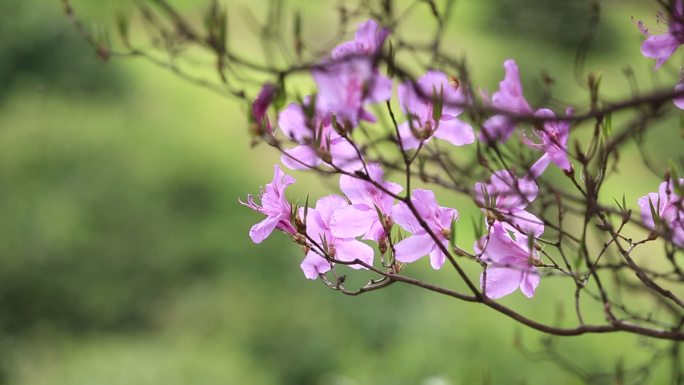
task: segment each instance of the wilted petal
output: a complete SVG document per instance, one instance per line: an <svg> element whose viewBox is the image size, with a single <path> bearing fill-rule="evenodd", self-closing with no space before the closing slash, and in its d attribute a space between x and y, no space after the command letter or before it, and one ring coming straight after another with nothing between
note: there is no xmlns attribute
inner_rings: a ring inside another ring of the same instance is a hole
<svg viewBox="0 0 684 385"><path fill-rule="evenodd" d="M269 83L263 84L263 86L259 94L255 99L252 105L252 115L257 125L264 127L269 133L272 129L267 115L267 111L272 102L277 90L275 86Z"/></svg>

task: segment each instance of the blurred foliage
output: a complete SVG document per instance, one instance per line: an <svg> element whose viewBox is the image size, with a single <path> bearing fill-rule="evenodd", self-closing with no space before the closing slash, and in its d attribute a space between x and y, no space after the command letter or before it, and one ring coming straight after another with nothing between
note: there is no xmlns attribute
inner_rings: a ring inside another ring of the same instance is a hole
<svg viewBox="0 0 684 385"><path fill-rule="evenodd" d="M575 50L590 31L595 13L594 6L600 2L596 0L576 0L572 1L558 0L496 0L488 3L491 22L490 26L496 33L515 36L554 45L560 50ZM618 37L614 27L606 23L599 23L591 35L593 52L597 54L606 55L614 54L614 41Z"/></svg>
<svg viewBox="0 0 684 385"><path fill-rule="evenodd" d="M76 34L63 16L53 12L60 12L59 1L50 1L48 5L38 6L22 0L3 0L0 4L0 14L5 15L0 24L0 63L0 101L10 93L14 87L35 87L42 91L57 90L66 95L76 94L97 95L120 95L127 81L123 73L108 71L101 62L93 60L93 56L85 54L87 50L82 38Z"/></svg>

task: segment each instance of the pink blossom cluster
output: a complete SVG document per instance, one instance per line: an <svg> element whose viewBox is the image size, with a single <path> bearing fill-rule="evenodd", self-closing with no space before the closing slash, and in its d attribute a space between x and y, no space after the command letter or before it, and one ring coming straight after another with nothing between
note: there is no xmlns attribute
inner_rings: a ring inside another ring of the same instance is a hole
<svg viewBox="0 0 684 385"><path fill-rule="evenodd" d="M668 235L672 243L680 247L684 248L684 198L681 193L684 188L684 179L680 178L676 183L673 178L661 183L657 192L653 192L638 199L638 204L641 210L642 221L648 228L659 231ZM680 191L679 195L676 190Z"/></svg>
<svg viewBox="0 0 684 385"><path fill-rule="evenodd" d="M675 52L684 42L684 0L673 0L667 12L667 16L662 12L657 13L657 24L666 28L662 33L652 34L641 20L637 21L637 25L642 34L647 37L641 45L641 53L648 58L656 59L655 69L659 69ZM674 103L679 109L684 109L684 95L673 98ZM684 89L684 77L683 75L675 86L675 92L681 93Z"/></svg>
<svg viewBox="0 0 684 385"><path fill-rule="evenodd" d="M281 164L291 169L323 168L338 173L341 194L322 197L311 207L297 207L284 196L285 188L295 182L276 165L273 181L261 190L259 205L249 196L245 205L267 217L250 229L250 238L258 244L276 229L288 234L306 250L300 266L306 278L315 279L328 272L338 263L357 269L374 269L376 249L383 256L388 254L400 263L409 264L428 256L432 269L440 269L457 248L453 239L454 224L460 216L456 209L440 206L434 192L426 189L410 189L387 180L381 165L364 158L352 136L362 122L376 122L376 116L368 109L373 104L390 102L393 97L393 81L381 73L376 63L390 32L371 19L358 27L355 39L337 46L329 57L311 71L317 92L285 107L278 115L277 127L295 146L282 149ZM477 137L472 125L464 120L462 114L472 102L456 80L439 71L430 70L416 81L405 81L397 86L397 100L403 113L395 134L396 143L402 152L420 149L436 138L456 147L471 145L478 139L485 145L508 141L521 125L519 117L538 118L541 123L518 135L522 144L541 154L535 163L521 174L506 169L494 171L486 181L475 183L470 195L484 213L487 233L473 245L474 255L485 266L480 277L481 288L487 297L497 299L519 290L527 297L533 297L540 282L539 268L544 266L536 240L544 234L544 222L528 210L537 197L537 180L552 163L567 174L574 171L567 150L570 122L546 108L533 108L525 99L518 66L512 58L504 62L505 77L491 97L482 91L484 102L493 112L482 124ZM659 191L639 200L645 223L655 229L660 222L671 230L674 244L684 244L681 198L665 183ZM266 115L275 91L273 85L265 85L252 106L253 118L271 134L276 135ZM675 26L666 37L651 36L645 43L644 54L648 56L666 39L668 51L682 32ZM658 56L658 67L671 53ZM564 115L572 116L569 108Z"/></svg>

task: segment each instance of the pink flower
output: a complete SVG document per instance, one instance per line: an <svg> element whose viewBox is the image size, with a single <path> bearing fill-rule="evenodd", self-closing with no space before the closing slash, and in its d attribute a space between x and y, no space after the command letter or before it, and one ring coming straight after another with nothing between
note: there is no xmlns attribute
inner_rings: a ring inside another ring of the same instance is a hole
<svg viewBox="0 0 684 385"><path fill-rule="evenodd" d="M514 114L528 115L532 115L532 109L524 97L518 67L516 63L513 59L509 59L504 62L505 76L504 80L499 83L499 90L493 94L491 102L492 106L498 109L510 112ZM515 120L505 115L500 114L493 116L485 121L483 125L483 131L480 135L480 140L487 142L492 142L497 140L506 141L511 135L517 124Z"/></svg>
<svg viewBox="0 0 684 385"><path fill-rule="evenodd" d="M642 21L638 21L638 27L643 34L648 37L641 45L641 52L646 57L656 59L656 64L655 68L657 69L671 57L680 45L684 43L684 1L680 0L674 0L672 11L670 17L670 21L666 20L662 12L658 12L658 23L668 26L668 31L661 34L651 35L646 27L644 26Z"/></svg>
<svg viewBox="0 0 684 385"><path fill-rule="evenodd" d="M444 73L436 71L429 71L415 83L409 81L402 84L398 87L398 94L401 107L407 115L409 121L400 125L399 129L403 147L407 149L418 148L421 142L428 143L432 136L445 140L457 146L473 143L474 139L474 134L471 126L457 118L463 111L463 107L453 105L465 103L465 97L457 85L452 84ZM415 130L423 140L416 138ZM439 100L440 107L433 104ZM435 108L442 108L436 112Z"/></svg>
<svg viewBox="0 0 684 385"><path fill-rule="evenodd" d="M684 109L684 96L679 96L681 97L677 97L673 98L673 102L677 108L678 107L680 109ZM675 92L680 92L684 91L684 79L682 79L676 84L674 88Z"/></svg>
<svg viewBox="0 0 684 385"><path fill-rule="evenodd" d="M339 209L333 214L331 222L331 231L334 236L345 238L361 236L365 239L370 239L378 242L387 236L383 222L391 226L391 215L394 198L371 183L348 175L341 175L340 180L340 188L352 204ZM395 183L383 181L383 171L378 164L368 164L369 178L382 186L393 194L397 194L402 191L402 187ZM379 211L382 217L377 216Z"/></svg>
<svg viewBox="0 0 684 385"><path fill-rule="evenodd" d="M529 298L533 297L540 282L540 276L537 272L536 266L540 261L537 250L529 250L529 241L527 236L514 232L515 238L511 237L506 229L498 223L491 227L489 235L484 237L475 243L474 248L477 254L481 254L481 259L488 264L486 271L481 276L481 286L489 298L496 299L506 296L519 288L523 294Z"/></svg>
<svg viewBox="0 0 684 385"><path fill-rule="evenodd" d="M269 83L263 84L263 86L259 94L252 104L252 117L260 133L261 132L265 132L272 133L272 128L267 115L267 111L273 101L277 90L275 86Z"/></svg>
<svg viewBox="0 0 684 385"><path fill-rule="evenodd" d="M523 135L522 141L528 146L539 151L544 151L544 157L546 157L564 171L569 171L573 169L568 157L567 143L569 135L569 122L560 120L556 121L549 120L544 122L543 126L543 130L535 130L534 133L539 141L538 144ZM542 118L555 118L555 114L550 109L539 109L534 115ZM572 109L568 109L566 113L569 117L572 113Z"/></svg>
<svg viewBox="0 0 684 385"><path fill-rule="evenodd" d="M395 256L398 261L406 263L411 263L429 254L432 269L440 269L445 262L446 256L434 240L422 226L405 203L401 202L393 207L392 214L394 221L407 231L413 234L409 237L404 239L395 245ZM452 222L458 219L458 210L438 206L433 192L428 190L416 189L412 191L411 202L419 215L439 240L441 244L448 248Z"/></svg>
<svg viewBox="0 0 684 385"><path fill-rule="evenodd" d="M277 165L274 166L275 171L273 181L265 186L260 192L261 205L256 204L253 199L251 193L247 198L247 203L240 201L240 203L254 210L267 216L264 220L254 225L250 230L249 235L254 243L260 243L270 235L275 228L292 235L296 234L296 230L290 221L291 217L291 206L284 194L286 187L294 183L295 179L283 173Z"/></svg>
<svg viewBox="0 0 684 385"><path fill-rule="evenodd" d="M373 265L374 251L370 246L351 237L337 237L332 234L330 225L332 217L336 210L343 208L348 205L343 197L335 195L331 195L322 198L317 201L315 209L308 209L306 223L307 235L317 243L326 249L327 253L336 260L348 262L359 260L369 265ZM312 250L307 253L306 257L300 266L308 279L316 279L318 275L330 270L330 264L322 257ZM355 269L365 269L363 265L355 264L349 266Z"/></svg>
<svg viewBox="0 0 684 385"><path fill-rule="evenodd" d="M363 23L359 24L354 40L343 43L334 48L332 52L333 59L339 59L353 54L373 56L378 53L389 34L389 30L380 26L375 20L371 19Z"/></svg>
<svg viewBox="0 0 684 385"><path fill-rule="evenodd" d="M532 214L524 210L528 204L536 199L538 188L533 179L528 175L523 178L517 178L511 171L501 170L495 172L487 183L477 182L474 191L476 200L483 210L495 210L494 217L502 217L501 221L497 220L505 229L520 232L538 237L544 232L544 226L542 221Z"/></svg>
<svg viewBox="0 0 684 385"><path fill-rule="evenodd" d="M312 75L318 88L316 103L316 108L320 115L326 117L333 114L341 124L348 124L352 127L356 127L361 119L374 122L375 118L372 114L364 109L365 104L385 101L390 99L392 91L392 81L379 73L372 66L372 60L365 58L352 58L334 62L329 62L317 67L312 70Z"/></svg>
<svg viewBox="0 0 684 385"><path fill-rule="evenodd" d="M315 112L312 121L308 121L304 111L304 107L298 104L292 103L280 112L278 119L279 126L285 135L299 145L291 149L285 150L281 158L282 164L291 169L304 169L318 166L322 163L331 164L348 171L355 171L363 165L355 149L349 142L334 131L330 119L324 119Z"/></svg>
<svg viewBox="0 0 684 385"><path fill-rule="evenodd" d="M669 180L660 184L658 193L651 193L638 199L638 204L641 210L641 214L642 220L646 226L652 229L656 229L656 224L652 214L651 206L652 206L661 224L665 226L670 233L672 242L680 247L684 247L684 199L675 192L673 181ZM679 178L679 184L684 187L684 178Z"/></svg>

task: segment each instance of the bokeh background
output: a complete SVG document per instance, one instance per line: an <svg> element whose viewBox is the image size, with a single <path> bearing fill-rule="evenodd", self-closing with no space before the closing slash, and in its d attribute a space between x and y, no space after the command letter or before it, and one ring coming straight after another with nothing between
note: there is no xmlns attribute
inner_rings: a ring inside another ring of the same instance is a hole
<svg viewBox="0 0 684 385"><path fill-rule="evenodd" d="M400 285L358 297L345 297L303 277L299 269L300 250L278 234L260 245L250 243L247 229L261 218L236 201L269 181L277 156L264 147L250 148L244 105L202 89L139 59L115 59L103 64L66 20L59 0L33 2L5 0L0 2L0 216L0 384L35 385L193 384L290 385L420 384L425 385L491 384L579 384L578 377L552 363L522 354L516 341L535 350L542 336L484 308ZM530 101L540 92L543 72L553 77L563 100L586 101L586 94L575 79L573 60L589 18L589 1L459 0L443 47L468 57L476 84L493 91L503 75L501 63L511 56L518 61ZM655 75L652 62L639 55L640 36L630 16L655 23L655 1L602 1L602 20L588 54L587 70L602 71L606 92L625 96L630 90L622 70L630 65L644 89L674 82L678 60ZM560 350L587 372L611 372L619 365L635 365L650 357L654 343L624 334L558 339ZM607 186L606 199L623 194L634 207L637 198L657 188L658 178L643 168L632 145L623 156L623 171ZM570 286L543 281L534 301L517 293L502 301L541 318L557 318L572 295ZM307 38L328 38L336 19L333 1L310 2L288 1L288 11L300 8ZM245 7L262 16L268 5L266 1L229 0L231 40L246 50L251 49ZM89 23L111 26L114 13L131 9L125 1L73 0L73 5ZM667 155L681 155L683 140L665 128L646 138L661 156L658 165L665 168ZM292 173L300 181L291 191L292 198L334 192L334 181L322 184L302 173ZM439 201L459 208L466 223L479 212L467 199L442 193ZM411 266L411 274L449 284L455 275L448 271L432 272L426 262ZM406 20L406 32L421 38L431 26L428 11ZM192 17L199 18L205 2L174 1ZM664 364L654 368L653 383L664 381L669 371ZM474 237L466 224L459 239L468 249ZM660 124L666 128L679 124L676 116Z"/></svg>

